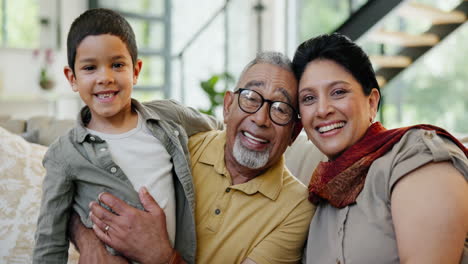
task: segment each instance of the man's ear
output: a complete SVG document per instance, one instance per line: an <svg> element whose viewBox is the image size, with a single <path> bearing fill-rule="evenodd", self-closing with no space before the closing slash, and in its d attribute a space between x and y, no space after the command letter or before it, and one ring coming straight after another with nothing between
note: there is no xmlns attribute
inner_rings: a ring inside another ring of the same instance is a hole
<svg viewBox="0 0 468 264"><path fill-rule="evenodd" d="M134 66L133 73L133 85L136 85L138 80L138 78L142 68L142 61L141 59L137 59L137 60Z"/></svg>
<svg viewBox="0 0 468 264"><path fill-rule="evenodd" d="M64 69L64 74L70 85L73 91L76 92L78 91L78 88L76 86L76 78L73 71L69 66L65 66Z"/></svg>
<svg viewBox="0 0 468 264"><path fill-rule="evenodd" d="M302 130L303 126L300 119L298 119L295 123L294 121L293 128L291 138L289 144L290 147L292 144L295 140Z"/></svg>
<svg viewBox="0 0 468 264"><path fill-rule="evenodd" d="M234 93L230 91L226 91L224 98L223 111L224 123L226 123L229 117L231 111L231 107L234 101L234 97L235 97Z"/></svg>

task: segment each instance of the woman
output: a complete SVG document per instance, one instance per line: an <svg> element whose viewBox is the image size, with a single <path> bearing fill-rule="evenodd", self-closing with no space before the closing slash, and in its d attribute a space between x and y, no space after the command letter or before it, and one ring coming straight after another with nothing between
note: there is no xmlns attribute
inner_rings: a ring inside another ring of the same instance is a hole
<svg viewBox="0 0 468 264"><path fill-rule="evenodd" d="M468 263L468 250L464 244L468 229L468 150L443 129L428 125L422 125L386 131L379 122L373 122L379 106L380 92L370 61L360 47L342 35L332 34L310 39L299 46L293 61L294 70L299 80L299 105L303 126L309 138L328 158L329 162L321 162L313 173L309 187L309 200L318 207L310 226L308 241L305 251L304 263Z"/></svg>

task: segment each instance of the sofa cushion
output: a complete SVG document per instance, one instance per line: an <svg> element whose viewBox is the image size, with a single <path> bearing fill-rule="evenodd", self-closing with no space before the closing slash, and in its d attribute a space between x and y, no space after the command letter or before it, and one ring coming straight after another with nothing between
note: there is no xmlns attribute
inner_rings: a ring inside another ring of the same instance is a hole
<svg viewBox="0 0 468 264"><path fill-rule="evenodd" d="M0 121L0 127L2 127L7 130L15 134L20 134L24 132L25 132L26 126L26 122L25 120L7 119L3 119L1 120Z"/></svg>
<svg viewBox="0 0 468 264"><path fill-rule="evenodd" d="M31 130L33 131L28 131L21 134L21 138L22 137L27 141L31 143L35 143L38 144L39 140L39 130Z"/></svg>
<svg viewBox="0 0 468 264"><path fill-rule="evenodd" d="M19 136L11 133L5 129L0 127L0 263L31 263L35 229L40 206L42 180L45 174L45 170L42 164L42 160L47 148L36 144L29 143ZM70 246L70 252L69 263L77 263L78 259L78 255L74 249Z"/></svg>
<svg viewBox="0 0 468 264"><path fill-rule="evenodd" d="M28 120L26 130L28 132L39 131L39 138L37 143L46 146L48 146L59 137L66 134L75 124L75 120L59 120L52 117L40 116L36 117L33 117Z"/></svg>

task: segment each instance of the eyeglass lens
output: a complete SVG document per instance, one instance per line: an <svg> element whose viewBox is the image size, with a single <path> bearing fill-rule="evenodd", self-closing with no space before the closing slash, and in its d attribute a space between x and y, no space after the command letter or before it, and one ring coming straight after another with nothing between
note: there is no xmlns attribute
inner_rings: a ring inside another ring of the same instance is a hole
<svg viewBox="0 0 468 264"><path fill-rule="evenodd" d="M262 106L265 101L267 101L271 103L269 110L270 117L275 123L283 125L288 123L292 118L293 114L293 110L290 105L279 101L273 101L266 100L258 93L252 90L245 89L240 92L239 97L239 103L242 110L248 113L254 113L258 111Z"/></svg>

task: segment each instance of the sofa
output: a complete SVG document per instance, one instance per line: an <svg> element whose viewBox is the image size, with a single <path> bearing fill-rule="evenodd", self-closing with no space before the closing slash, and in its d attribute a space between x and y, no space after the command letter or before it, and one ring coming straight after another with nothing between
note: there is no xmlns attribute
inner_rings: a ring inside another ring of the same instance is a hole
<svg viewBox="0 0 468 264"><path fill-rule="evenodd" d="M41 189L41 184L45 174L45 170L42 165L42 159L47 149L46 146L28 142L22 137L9 131L4 128L0 127L0 263L32 263L31 256L34 240L35 227L40 207ZM70 253L69 263L78 263L78 255L71 246Z"/></svg>
<svg viewBox="0 0 468 264"><path fill-rule="evenodd" d="M58 120L48 117L36 117L26 120L17 120L3 117L0 121L0 263L31 263L31 256L34 240L35 226L40 208L41 186L45 171L42 165L42 158L47 150L47 146L60 135L64 134L74 125L74 121L68 120ZM314 145L307 141L305 134L301 134L292 146L288 148L285 154L286 163L293 174L300 180L306 185L313 170L319 161L324 159L324 155L319 152ZM78 254L71 245L69 252L69 263L78 263Z"/></svg>
<svg viewBox="0 0 468 264"><path fill-rule="evenodd" d="M26 120L22 119L15 119L5 115L0 115L0 126L12 133L17 134L21 136L29 142L39 144L44 146L48 146L57 138L61 135L65 134L70 128L74 126L76 120L60 120L53 117L45 116L37 116Z"/></svg>

